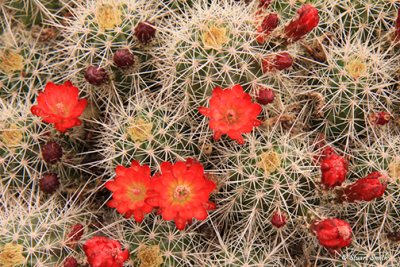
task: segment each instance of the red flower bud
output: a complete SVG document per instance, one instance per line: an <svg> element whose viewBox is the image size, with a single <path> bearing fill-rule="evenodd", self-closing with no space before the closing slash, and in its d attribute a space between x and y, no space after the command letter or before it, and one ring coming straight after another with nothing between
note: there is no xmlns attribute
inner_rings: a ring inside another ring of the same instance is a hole
<svg viewBox="0 0 400 267"><path fill-rule="evenodd" d="M74 248L77 244L78 241L82 238L84 231L84 226L81 224L79 223L72 226L71 229L66 238L66 243L68 247Z"/></svg>
<svg viewBox="0 0 400 267"><path fill-rule="evenodd" d="M63 267L76 267L78 266L78 262L77 261L74 257L70 256L71 257L67 257L64 262Z"/></svg>
<svg viewBox="0 0 400 267"><path fill-rule="evenodd" d="M153 24L147 21L143 22L141 22L135 27L134 31L134 35L136 36L140 43L144 44L148 44L155 36L156 32L156 30Z"/></svg>
<svg viewBox="0 0 400 267"><path fill-rule="evenodd" d="M385 112L376 112L378 113L373 113L369 115L369 119L373 124L378 125L384 125L388 123L391 117L391 115L389 113Z"/></svg>
<svg viewBox="0 0 400 267"><path fill-rule="evenodd" d="M297 14L295 18L294 17L290 23L285 27L284 32L284 37L290 42L294 42L300 39L313 30L317 26L319 22L319 18L318 11L316 8L309 4L304 4L298 11L297 9Z"/></svg>
<svg viewBox="0 0 400 267"><path fill-rule="evenodd" d="M325 151L321 161L321 182L325 187L330 188L340 185L344 182L348 171L348 163L346 159L341 156L337 155L331 148L325 149Z"/></svg>
<svg viewBox="0 0 400 267"><path fill-rule="evenodd" d="M85 78L90 84L98 86L102 84L108 79L108 75L106 70L103 68L98 67L94 66L89 66L86 70L84 76Z"/></svg>
<svg viewBox="0 0 400 267"><path fill-rule="evenodd" d="M39 186L41 190L42 191L49 194L55 192L58 188L60 184L59 179L57 175L53 173L47 173L49 174L44 174L42 178L41 178L39 182Z"/></svg>
<svg viewBox="0 0 400 267"><path fill-rule="evenodd" d="M101 236L95 236L85 242L83 248L87 257L87 261L91 267L122 267L124 263L129 257L129 250L122 250L121 242L114 240Z"/></svg>
<svg viewBox="0 0 400 267"><path fill-rule="evenodd" d="M278 27L279 23L279 19L277 15L278 14L270 14L264 18L261 24L257 29L257 32L258 34L256 39L259 44L261 44L265 43L266 40L269 35Z"/></svg>
<svg viewBox="0 0 400 267"><path fill-rule="evenodd" d="M263 87L260 86L258 93L257 100L257 102L263 105L266 105L273 102L274 100L275 94L273 90L274 89Z"/></svg>
<svg viewBox="0 0 400 267"><path fill-rule="evenodd" d="M278 228L279 228L283 227L286 223L286 218L287 220L286 214L283 213L279 211L275 211L271 219L271 224Z"/></svg>
<svg viewBox="0 0 400 267"><path fill-rule="evenodd" d="M53 164L59 161L61 158L63 154L62 147L57 143L53 141L49 141L43 146L41 151L42 157L46 163L51 164Z"/></svg>
<svg viewBox="0 0 400 267"><path fill-rule="evenodd" d="M289 53L286 52L282 52L274 55L269 55L265 57L262 61L262 67L263 73L269 72L277 70L283 70L288 68L292 66L293 64L293 59Z"/></svg>
<svg viewBox="0 0 400 267"><path fill-rule="evenodd" d="M335 218L331 218L311 223L311 229L317 237L320 244L326 248L332 250L338 250L342 248L350 245L352 241L352 230L350 225L345 221Z"/></svg>
<svg viewBox="0 0 400 267"><path fill-rule="evenodd" d="M347 202L364 201L370 201L383 195L387 187L387 177L376 171L371 173L364 178L358 180L354 183L346 187L338 193L342 200Z"/></svg>
<svg viewBox="0 0 400 267"><path fill-rule="evenodd" d="M113 60L116 66L123 69L131 67L134 63L134 55L128 50L130 49L118 49L115 53L113 57Z"/></svg>
<svg viewBox="0 0 400 267"><path fill-rule="evenodd" d="M397 18L395 24L394 40L396 41L400 41L400 10L399 8Z"/></svg>

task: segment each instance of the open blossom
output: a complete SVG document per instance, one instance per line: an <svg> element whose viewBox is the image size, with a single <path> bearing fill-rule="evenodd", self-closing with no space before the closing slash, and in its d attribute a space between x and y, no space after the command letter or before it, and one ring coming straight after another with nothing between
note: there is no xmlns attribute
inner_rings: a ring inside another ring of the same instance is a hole
<svg viewBox="0 0 400 267"><path fill-rule="evenodd" d="M345 221L335 218L329 218L316 222L312 223L311 228L313 232L317 237L320 244L326 248L332 250L339 250L342 248L350 245L352 241L352 230L350 225Z"/></svg>
<svg viewBox="0 0 400 267"><path fill-rule="evenodd" d="M350 202L361 201L370 201L383 195L387 187L387 177L379 172L376 171L371 173L364 178L358 180L354 183L346 187L340 192L341 198L344 201Z"/></svg>
<svg viewBox="0 0 400 267"><path fill-rule="evenodd" d="M129 257L129 250L122 250L121 242L114 240L101 236L94 236L94 237L86 241L83 247L89 264L92 267L122 267L125 261L127 261Z"/></svg>
<svg viewBox="0 0 400 267"><path fill-rule="evenodd" d="M319 22L319 18L318 11L315 7L309 4L305 4L298 10L296 17L291 20L284 30L284 36L289 42L294 42L300 39L313 30L317 26Z"/></svg>
<svg viewBox="0 0 400 267"><path fill-rule="evenodd" d="M192 159L187 159L185 163L181 161L174 164L167 162L161 163L161 172L155 175L152 181L152 195L146 202L159 208L159 212L165 220L174 220L176 226L179 230L183 230L187 223L191 222L193 218L200 220L206 219L208 215L207 211L215 209L215 204L209 201L210 194L216 187L215 183L207 179L202 165Z"/></svg>
<svg viewBox="0 0 400 267"><path fill-rule="evenodd" d="M244 144L244 140L241 134L251 132L253 128L259 126L262 122L256 118L260 113L262 109L260 105L252 102L250 95L244 92L242 87L240 85L236 85L231 88L223 89L219 87L214 88L209 104L209 108L203 107L199 107L199 112L203 115L210 118L209 126L214 132L214 139L218 141L223 134L227 134L231 139L235 140L240 144Z"/></svg>
<svg viewBox="0 0 400 267"><path fill-rule="evenodd" d="M62 85L57 85L51 82L47 82L44 92L39 93L37 100L38 104L31 107L32 114L43 118L43 121L47 123L52 123L58 131L63 132L75 126L79 126L81 122L78 117L82 114L87 104L87 99L79 99L79 92L77 87L73 86L71 82L67 81Z"/></svg>
<svg viewBox="0 0 400 267"><path fill-rule="evenodd" d="M115 179L106 183L104 187L113 192L113 198L107 204L109 207L116 208L119 213L123 214L128 218L133 215L134 219L138 222L140 222L144 219L144 215L151 212L153 208L145 202L146 199L149 195L149 190L151 181L150 176L150 169L148 165L141 166L138 161L132 161L131 167L127 168L121 166L117 166Z"/></svg>

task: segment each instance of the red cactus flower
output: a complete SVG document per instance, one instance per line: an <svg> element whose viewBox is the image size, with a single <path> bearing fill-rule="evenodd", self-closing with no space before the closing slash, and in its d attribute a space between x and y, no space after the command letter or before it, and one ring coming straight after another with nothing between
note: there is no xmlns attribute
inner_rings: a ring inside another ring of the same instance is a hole
<svg viewBox="0 0 400 267"><path fill-rule="evenodd" d="M259 44L261 44L265 43L269 35L278 27L279 23L279 19L277 15L278 14L268 14L263 20L260 26L258 26L257 31L257 37L256 39Z"/></svg>
<svg viewBox="0 0 400 267"><path fill-rule="evenodd" d="M281 53L266 56L262 61L262 69L263 73L272 72L272 71L281 70L287 69L293 65L293 59L291 55L289 53L285 52L281 52Z"/></svg>
<svg viewBox="0 0 400 267"><path fill-rule="evenodd" d="M174 164L167 162L161 163L161 172L155 175L152 181L152 186L153 192L152 196L147 199L147 203L159 208L159 212L165 220L174 220L177 228L182 231L185 228L186 224L191 222L192 218L196 218L198 220L202 220L206 219L208 215L207 211L215 209L215 204L209 201L210 194L216 187L215 183L207 179L204 173L203 165L189 158L184 162L178 162Z"/></svg>
<svg viewBox="0 0 400 267"><path fill-rule="evenodd" d="M113 192L113 199L108 202L107 205L112 208L116 208L119 213L123 214L128 218L133 215L134 219L138 222L140 222L144 219L144 215L151 212L153 208L144 201L149 195L149 190L151 181L150 178L150 169L148 165L141 166L138 161L132 161L131 167L127 168L121 166L117 166L115 179L106 183L104 187Z"/></svg>
<svg viewBox="0 0 400 267"><path fill-rule="evenodd" d="M86 241L83 247L89 264L92 267L122 267L124 263L129 257L129 250L122 250L121 242L114 240L101 236L94 236L94 237Z"/></svg>
<svg viewBox="0 0 400 267"><path fill-rule="evenodd" d="M326 248L332 250L339 250L342 248L350 245L352 241L352 230L350 225L345 221L335 218L331 218L323 220L316 222L311 223L311 229L318 239L320 244Z"/></svg>
<svg viewBox="0 0 400 267"><path fill-rule="evenodd" d="M290 42L294 42L300 39L313 30L317 26L319 22L319 18L318 11L315 7L309 4L304 4L298 11L297 9L297 14L295 18L294 17L285 28L284 31L284 37Z"/></svg>
<svg viewBox="0 0 400 267"><path fill-rule="evenodd" d="M327 148L325 154L321 160L321 182L325 187L330 188L341 185L344 181L346 177L348 170L348 162L344 157L340 156L334 152L332 148Z"/></svg>
<svg viewBox="0 0 400 267"><path fill-rule="evenodd" d="M279 228L283 227L286 223L287 215L279 211L275 211L271 219L271 224L278 228Z"/></svg>
<svg viewBox="0 0 400 267"><path fill-rule="evenodd" d="M400 10L399 8L397 18L395 24L394 40L396 41L400 41Z"/></svg>
<svg viewBox="0 0 400 267"><path fill-rule="evenodd" d="M342 200L347 202L364 201L370 201L383 195L387 187L387 177L379 172L376 171L371 173L364 178L358 180L354 183L346 187L338 193Z"/></svg>
<svg viewBox="0 0 400 267"><path fill-rule="evenodd" d="M377 125L381 125L381 126L386 124L390 121L391 115L389 113L385 112L376 112L378 113L373 113L369 115L369 119L373 124Z"/></svg>
<svg viewBox="0 0 400 267"><path fill-rule="evenodd" d="M79 92L77 87L73 86L71 82L67 81L62 85L57 85L51 82L47 82L44 92L39 93L37 99L38 105L32 106L31 109L32 114L42 117L44 122L49 123L53 123L56 129L61 132L65 132L66 130L75 126L79 126L81 122L78 118L84 110L87 104L87 99L79 99Z"/></svg>
<svg viewBox="0 0 400 267"><path fill-rule="evenodd" d="M199 107L199 112L203 115L210 118L209 126L214 132L214 139L218 141L223 134L227 134L231 139L235 140L240 144L244 144L244 140L241 134L251 132L253 128L259 126L262 122L256 118L260 113L262 109L260 105L252 102L249 94L245 93L240 85L236 85L231 88L223 89L219 87L214 88L209 104L209 108L203 107Z"/></svg>

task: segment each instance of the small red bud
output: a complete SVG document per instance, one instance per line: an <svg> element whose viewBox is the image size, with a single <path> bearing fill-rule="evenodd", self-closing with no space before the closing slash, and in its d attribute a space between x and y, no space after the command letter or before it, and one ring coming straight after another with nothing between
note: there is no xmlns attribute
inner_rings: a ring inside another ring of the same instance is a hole
<svg viewBox="0 0 400 267"><path fill-rule="evenodd" d="M89 66L86 70L84 76L85 78L90 84L98 86L102 84L108 79L108 75L106 70L103 68L98 67L94 66Z"/></svg>
<svg viewBox="0 0 400 267"><path fill-rule="evenodd" d="M277 70L283 70L288 68L292 66L293 64L293 59L289 53L286 52L282 52L274 55L269 55L265 57L262 61L262 67L263 73L269 72Z"/></svg>
<svg viewBox="0 0 400 267"><path fill-rule="evenodd" d="M53 164L59 161L61 158L63 154L62 147L57 143L53 141L48 141L42 148L41 153L43 158L45 162L49 164Z"/></svg>
<svg viewBox="0 0 400 267"><path fill-rule="evenodd" d="M79 240L82 238L84 231L84 227L82 224L78 223L79 224L74 224L71 228L71 229L66 238L66 243L68 247L74 248Z"/></svg>
<svg viewBox="0 0 400 267"><path fill-rule="evenodd" d="M67 257L64 262L63 267L76 267L78 266L78 262L77 261L74 257L70 256L71 257Z"/></svg>
<svg viewBox="0 0 400 267"><path fill-rule="evenodd" d="M294 17L285 28L284 31L284 37L290 42L294 42L300 39L313 30L317 26L319 22L319 18L318 11L315 7L309 4L304 4L298 11L297 9L297 14L295 18Z"/></svg>
<svg viewBox="0 0 400 267"><path fill-rule="evenodd" d="M273 90L273 89L262 87L261 86L258 92L257 101L257 102L263 105L266 105L273 102L274 100L275 94Z"/></svg>
<svg viewBox="0 0 400 267"><path fill-rule="evenodd" d="M39 184L40 189L45 193L51 194L52 193L56 191L60 185L59 179L57 175L53 173L47 173L49 174L44 174L42 178L40 179Z"/></svg>
<svg viewBox="0 0 400 267"><path fill-rule="evenodd" d="M383 195L387 187L387 177L376 171L371 173L364 178L359 179L353 184L349 185L339 192L339 194L342 200L347 202L366 201L370 201Z"/></svg>
<svg viewBox="0 0 400 267"><path fill-rule="evenodd" d="M279 23L279 19L277 15L278 14L270 14L264 18L261 24L257 29L257 37L256 39L259 44L264 44L267 39L268 36L278 27Z"/></svg>
<svg viewBox="0 0 400 267"><path fill-rule="evenodd" d="M326 248L332 250L338 250L342 248L350 245L352 241L352 230L350 225L345 221L335 218L331 218L323 220L316 222L311 223L311 230L317 237L320 244Z"/></svg>
<svg viewBox="0 0 400 267"><path fill-rule="evenodd" d="M114 62L117 67L124 69L131 67L134 63L134 55L128 50L130 49L119 49L114 53L113 60Z"/></svg>
<svg viewBox="0 0 400 267"><path fill-rule="evenodd" d="M340 156L334 152L332 148L327 148L323 154L321 161L321 183L327 188L332 188L341 185L344 181L346 177L348 170L348 162L344 157Z"/></svg>
<svg viewBox="0 0 400 267"><path fill-rule="evenodd" d="M278 228L279 228L283 227L286 223L286 214L283 213L279 211L275 211L271 219L271 224Z"/></svg>
<svg viewBox="0 0 400 267"><path fill-rule="evenodd" d="M156 32L156 29L153 24L147 21L143 22L141 22L135 27L134 31L134 35L136 36L140 43L144 44L148 44L155 36Z"/></svg>
<svg viewBox="0 0 400 267"><path fill-rule="evenodd" d="M376 112L378 113L373 113L369 115L369 119L373 124L378 125L384 125L388 123L389 122L391 117L389 113L385 112Z"/></svg>

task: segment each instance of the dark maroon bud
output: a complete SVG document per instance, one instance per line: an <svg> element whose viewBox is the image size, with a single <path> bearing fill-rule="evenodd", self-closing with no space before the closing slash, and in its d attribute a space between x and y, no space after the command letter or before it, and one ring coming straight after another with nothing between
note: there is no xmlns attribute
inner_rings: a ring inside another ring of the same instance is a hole
<svg viewBox="0 0 400 267"><path fill-rule="evenodd" d="M283 227L286 223L286 215L283 213L279 211L275 211L271 219L271 224L278 228L279 228Z"/></svg>
<svg viewBox="0 0 400 267"><path fill-rule="evenodd" d="M57 143L53 141L49 141L43 146L41 151L44 161L49 164L53 164L59 161L61 158L63 154L62 147Z"/></svg>
<svg viewBox="0 0 400 267"><path fill-rule="evenodd" d="M108 75L106 70L103 68L98 67L94 66L89 66L86 70L84 76L85 78L90 84L98 86L102 84L108 79Z"/></svg>
<svg viewBox="0 0 400 267"><path fill-rule="evenodd" d="M399 242L400 240L400 232L389 232L387 235L388 239L393 242Z"/></svg>
<svg viewBox="0 0 400 267"><path fill-rule="evenodd" d="M63 267L76 267L78 266L78 262L77 261L74 257L70 256L71 257L68 257L65 259Z"/></svg>
<svg viewBox="0 0 400 267"><path fill-rule="evenodd" d="M82 238L84 231L84 227L82 224L78 223L79 224L74 224L71 228L71 229L66 238L67 239L66 242L67 246L71 247L71 248L75 247L78 241Z"/></svg>
<svg viewBox="0 0 400 267"><path fill-rule="evenodd" d="M40 179L39 184L40 189L45 193L51 194L52 193L56 191L60 185L59 179L57 175L53 173L47 173L49 174L44 174L42 178Z"/></svg>
<svg viewBox="0 0 400 267"><path fill-rule="evenodd" d="M123 69L131 67L134 63L134 55L128 50L130 49L118 49L115 53L113 57L113 60L116 66Z"/></svg>
<svg viewBox="0 0 400 267"><path fill-rule="evenodd" d="M262 87L260 87L258 92L257 101L259 103L263 105L266 105L272 103L274 100L275 95L274 91L270 88Z"/></svg>
<svg viewBox="0 0 400 267"><path fill-rule="evenodd" d="M139 41L140 42L143 44L147 44L155 37L156 31L154 24L151 23L147 21L143 22L141 22L135 27L134 32L135 35Z"/></svg>

